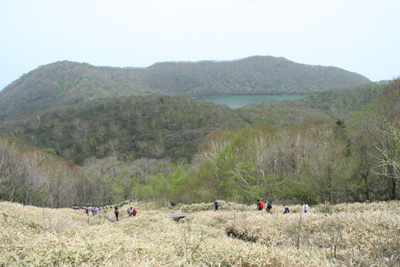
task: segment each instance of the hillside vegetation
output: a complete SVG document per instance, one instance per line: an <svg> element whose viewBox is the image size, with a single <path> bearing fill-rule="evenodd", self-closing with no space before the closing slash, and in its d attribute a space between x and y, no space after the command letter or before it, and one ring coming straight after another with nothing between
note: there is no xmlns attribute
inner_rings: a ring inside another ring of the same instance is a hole
<svg viewBox="0 0 400 267"><path fill-rule="evenodd" d="M207 201L216 197L243 203L254 203L255 199L283 199L291 202L306 201L310 203L334 203L379 200L399 200L399 124L400 118L399 103L399 79L384 85L367 89L342 90L337 93L322 93L316 96L315 110L325 113L317 107L331 100L328 111L332 111L335 105L349 111L348 120L328 118L334 113L327 113L326 118L304 118L283 127L278 124L272 126L263 121L268 115L253 120L249 115L245 121L232 110L225 106L197 102L180 97L168 97L152 96L106 99L47 110L25 119L4 124L2 130L6 133L0 141L0 197L7 200L50 207L62 207L70 205L74 202L99 204L131 198L154 201L163 206L173 203L189 203ZM298 114L306 107L299 105ZM285 121L283 111L280 120ZM287 120L294 121L296 117Z"/></svg>
<svg viewBox="0 0 400 267"><path fill-rule="evenodd" d="M386 83L372 83L364 85L342 88L311 94L304 98L292 101L272 102L266 102L259 104L248 105L236 110L236 113L240 115L245 121L251 124L256 123L265 123L280 128L292 128L309 119L327 119L336 121L339 120L346 123L355 123L359 122L360 116L368 116L372 107L377 101Z"/></svg>
<svg viewBox="0 0 400 267"><path fill-rule="evenodd" d="M346 123L354 123L353 116L372 105L377 99L384 85L380 85L371 84L350 88L337 89L313 94L306 98L298 100L250 105L239 109L233 110L225 106L193 101L182 97L157 96L153 95L148 96L111 98L62 107L55 107L24 118L3 123L0 132L15 136L25 141L27 145L36 146L43 148L52 149L57 153L80 164L90 157L103 158L109 156L116 156L121 159L156 158L166 158L176 161L182 159L191 161L200 144L208 133L221 128L229 129L238 128L253 124L265 123L273 127L288 129L295 127L311 119L319 119L340 120Z"/></svg>
<svg viewBox="0 0 400 267"><path fill-rule="evenodd" d="M208 103L198 102L181 97L157 96L143 96L135 97L131 96L81 103L40 112L20 120L4 123L1 132L11 134L24 140L29 145L52 149L57 153L80 164L89 157L102 158L109 156L116 156L121 159L128 160L134 160L140 158L167 158L175 161L182 160L190 161L205 136L212 131L221 128L235 128L245 126L244 120L226 106L218 106Z"/></svg>
<svg viewBox="0 0 400 267"><path fill-rule="evenodd" d="M280 214L280 206L273 207L273 214L268 214L264 211L258 212L246 206L223 202L221 211L213 211L211 204L198 204L197 209L203 209L177 222L167 217L167 213L179 212L184 206L171 210L153 208L149 203L131 203L138 211L137 217L127 217L123 207L121 211L121 220L115 223L112 210L102 210L99 216L87 216L82 212L69 209L54 209L40 208L5 202L0 203L0 265L5 266L283 266L400 266L400 206L398 201L365 204L319 205L311 208L310 212L306 214L295 213L300 209L294 206L290 207L293 212L286 215Z"/></svg>
<svg viewBox="0 0 400 267"><path fill-rule="evenodd" d="M102 98L132 95L157 94L163 95L200 96L239 94L306 94L346 86L369 83L368 79L358 74L333 67L313 66L295 63L284 58L264 57L259 56L233 61L220 62L206 61L193 63L189 62L175 62L159 63L147 68L123 68L97 67L86 64L63 61L54 63L37 68L12 83L0 92L0 121L29 114L55 106L74 104L80 102Z"/></svg>

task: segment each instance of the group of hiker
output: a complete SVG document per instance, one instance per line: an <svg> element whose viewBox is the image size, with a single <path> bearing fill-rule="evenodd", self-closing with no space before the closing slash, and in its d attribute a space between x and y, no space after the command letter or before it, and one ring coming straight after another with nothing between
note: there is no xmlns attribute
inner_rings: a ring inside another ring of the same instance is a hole
<svg viewBox="0 0 400 267"><path fill-rule="evenodd" d="M130 216L128 217L135 216L136 216L137 212L137 210L135 208L131 207L127 209L127 214ZM116 217L116 221L119 221L119 212L118 205L115 205L115 208L114 213Z"/></svg>
<svg viewBox="0 0 400 267"><path fill-rule="evenodd" d="M270 213L271 209L272 209L272 205L270 201L265 200L266 212ZM259 210L259 211L264 209L264 203L260 200L258 198L257 203L257 210Z"/></svg>
<svg viewBox="0 0 400 267"><path fill-rule="evenodd" d="M89 215L90 211L94 217L99 211L99 210L111 208L113 207L112 205L108 206L94 207L96 206L81 206L81 207L75 204L73 207L74 210L84 210L89 217ZM269 201L265 200L264 204L259 198L257 201L257 210L260 211L264 210L264 205L265 207L266 212L271 213L272 205L273 204ZM116 219L116 221L119 221L119 211L118 206L121 206L125 204L128 204L128 200L124 202L120 203L120 205L116 204L114 207L114 212ZM127 213L129 217L134 216L136 216L137 212L136 208L131 207L127 209ZM302 207L302 213L307 213L309 209L309 206L302 201L301 203ZM282 214L286 214L290 213L290 209L287 205L283 204ZM221 205L219 201L216 199L214 199L213 203L216 211L217 210L219 209Z"/></svg>
<svg viewBox="0 0 400 267"><path fill-rule="evenodd" d="M103 207L97 208L99 207L91 206L81 206L81 207L77 205L74 205L73 208L75 210L81 210L81 209L85 211L87 216L89 216L89 213L92 213L93 216L97 214L100 209L103 209Z"/></svg>
<svg viewBox="0 0 400 267"><path fill-rule="evenodd" d="M272 208L272 204L269 200L268 202L266 199L264 203L259 198L257 201L257 209L258 211L262 211L264 208L264 204L265 202L265 208L266 212L270 213ZM309 209L309 206L305 203L303 201L301 202L302 208L302 213L307 213ZM290 213L290 210L288 206L284 204L283 203L283 208L282 210L283 214L287 214ZM218 210L220 206L220 202L218 200L214 199L214 204L215 210Z"/></svg>
<svg viewBox="0 0 400 267"><path fill-rule="evenodd" d="M106 209L110 208L107 206L103 206L99 207L91 205L90 207L89 205L87 206L85 205L79 206L75 204L72 208L75 210L82 210L86 212L86 215L89 215L90 212L93 216L97 214L100 210Z"/></svg>
<svg viewBox="0 0 400 267"><path fill-rule="evenodd" d="M107 205L99 207L93 206L95 205L89 206L84 206L86 205L80 206L74 204L72 208L75 210L81 210L85 211L88 217L90 212L94 217L100 210L107 209L112 209L113 207L112 205ZM124 201L123 203L117 204L114 205L114 213L116 218L116 221L119 221L119 210L118 206L122 206L129 203L128 201ZM127 209L127 214L130 216L136 216L137 212L137 211L135 208L131 207ZM134 200L135 199L131 199L130 201Z"/></svg>

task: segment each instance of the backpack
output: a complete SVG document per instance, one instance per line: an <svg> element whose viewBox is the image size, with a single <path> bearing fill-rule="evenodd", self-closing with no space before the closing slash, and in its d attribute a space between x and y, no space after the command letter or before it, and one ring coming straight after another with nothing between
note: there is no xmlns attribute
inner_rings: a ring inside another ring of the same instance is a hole
<svg viewBox="0 0 400 267"><path fill-rule="evenodd" d="M272 208L272 205L269 201L267 204L267 208L270 209Z"/></svg>
<svg viewBox="0 0 400 267"><path fill-rule="evenodd" d="M285 207L285 213L290 213L290 211L288 207Z"/></svg>
<svg viewBox="0 0 400 267"><path fill-rule="evenodd" d="M307 213L309 209L309 206L306 204L305 203L304 212Z"/></svg>
<svg viewBox="0 0 400 267"><path fill-rule="evenodd" d="M219 206L220 206L220 202L218 201L216 201L216 205Z"/></svg>

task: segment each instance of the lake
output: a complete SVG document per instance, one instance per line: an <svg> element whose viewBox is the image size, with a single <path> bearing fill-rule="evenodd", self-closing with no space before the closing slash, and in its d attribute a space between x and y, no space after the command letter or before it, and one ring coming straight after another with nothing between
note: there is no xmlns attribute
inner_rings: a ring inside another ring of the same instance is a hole
<svg viewBox="0 0 400 267"><path fill-rule="evenodd" d="M244 106L248 104L252 104L273 101L283 101L299 99L305 96L291 95L233 95L231 96L223 96L207 97L203 97L195 98L196 101L212 102L216 104L224 104L232 108L239 108Z"/></svg>

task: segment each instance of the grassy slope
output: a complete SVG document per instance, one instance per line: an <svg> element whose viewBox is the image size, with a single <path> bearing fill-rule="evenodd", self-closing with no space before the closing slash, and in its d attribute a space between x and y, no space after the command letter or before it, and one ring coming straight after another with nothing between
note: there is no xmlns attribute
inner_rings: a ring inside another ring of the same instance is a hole
<svg viewBox="0 0 400 267"><path fill-rule="evenodd" d="M335 206L314 206L308 214L300 216L299 207L292 207L292 213L288 215L280 215L280 207L274 207L275 213L271 215L254 211L255 207L248 207L231 203L222 203L222 210L214 212L211 204L197 204L179 207L175 211L156 209L149 204L133 203L138 210L138 217L128 218L125 213L125 207L121 208L121 221L117 223L95 217L89 217L89 221L84 213L67 209L47 209L2 202L0 208L0 265L16 265L47 266L51 265L86 266L209 266L213 265L236 266L398 266L400 262L400 207L399 202L384 202L369 204L343 204ZM193 215L184 219L177 223L167 217L167 212L196 211ZM226 232L234 233L242 239L229 237ZM107 215L112 218L112 211L108 210Z"/></svg>

